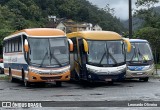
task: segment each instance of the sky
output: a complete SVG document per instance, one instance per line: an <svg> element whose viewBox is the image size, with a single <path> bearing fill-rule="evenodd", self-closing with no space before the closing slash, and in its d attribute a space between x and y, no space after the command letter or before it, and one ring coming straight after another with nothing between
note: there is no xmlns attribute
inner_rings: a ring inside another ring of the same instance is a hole
<svg viewBox="0 0 160 110"><path fill-rule="evenodd" d="M121 19L122 20L127 20L128 18L128 8L129 10L128 6L129 8L128 4L128 0L87 0L90 2L94 5L95 5L100 8L104 8L108 3L110 8L114 8L115 12L115 15L116 17ZM136 9L135 2L138 0L132 0L132 8L133 10Z"/></svg>

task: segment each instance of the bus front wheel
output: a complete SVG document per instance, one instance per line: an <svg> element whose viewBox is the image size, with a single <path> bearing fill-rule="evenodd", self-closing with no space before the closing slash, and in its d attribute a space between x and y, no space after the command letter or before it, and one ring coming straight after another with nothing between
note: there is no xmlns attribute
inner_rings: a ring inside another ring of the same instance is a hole
<svg viewBox="0 0 160 110"><path fill-rule="evenodd" d="M11 69L9 69L9 82L14 82L15 80L12 75Z"/></svg>
<svg viewBox="0 0 160 110"><path fill-rule="evenodd" d="M30 87L31 83L28 81L27 80L26 78L25 80L25 73L23 69L22 70L22 80L24 84L25 87Z"/></svg>
<svg viewBox="0 0 160 110"><path fill-rule="evenodd" d="M62 82L58 81L56 81L56 85L57 87L61 87L62 86Z"/></svg>
<svg viewBox="0 0 160 110"><path fill-rule="evenodd" d="M25 79L24 82L24 86L26 87L30 87L31 83L29 82Z"/></svg>
<svg viewBox="0 0 160 110"><path fill-rule="evenodd" d="M139 79L145 81L143 82L148 82L149 78L147 77L143 78L141 78Z"/></svg>

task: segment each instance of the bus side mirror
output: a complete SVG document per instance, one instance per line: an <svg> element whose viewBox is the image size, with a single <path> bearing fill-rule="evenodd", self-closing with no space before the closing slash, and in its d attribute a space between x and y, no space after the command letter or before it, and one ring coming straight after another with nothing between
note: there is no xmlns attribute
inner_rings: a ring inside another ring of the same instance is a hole
<svg viewBox="0 0 160 110"><path fill-rule="evenodd" d="M130 39L124 38L123 39L124 41L127 45L127 52L130 52L131 50L131 44L129 40Z"/></svg>
<svg viewBox="0 0 160 110"><path fill-rule="evenodd" d="M71 39L68 39L69 45L69 49L71 53L73 50L73 43Z"/></svg>
<svg viewBox="0 0 160 110"><path fill-rule="evenodd" d="M88 50L88 44L86 40L84 39L83 38L84 50L87 54Z"/></svg>
<svg viewBox="0 0 160 110"><path fill-rule="evenodd" d="M27 39L25 39L24 46L24 50L25 52L29 52L29 48Z"/></svg>

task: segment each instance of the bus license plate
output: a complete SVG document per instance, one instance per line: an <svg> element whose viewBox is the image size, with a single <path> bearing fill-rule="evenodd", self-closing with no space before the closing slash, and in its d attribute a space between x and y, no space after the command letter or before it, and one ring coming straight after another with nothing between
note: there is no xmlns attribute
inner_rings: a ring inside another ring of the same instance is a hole
<svg viewBox="0 0 160 110"><path fill-rule="evenodd" d="M112 81L112 79L105 79L105 81Z"/></svg>
<svg viewBox="0 0 160 110"><path fill-rule="evenodd" d="M138 75L142 75L144 73L137 73Z"/></svg>
<svg viewBox="0 0 160 110"><path fill-rule="evenodd" d="M51 80L47 80L47 82L54 82L54 80L52 78Z"/></svg>

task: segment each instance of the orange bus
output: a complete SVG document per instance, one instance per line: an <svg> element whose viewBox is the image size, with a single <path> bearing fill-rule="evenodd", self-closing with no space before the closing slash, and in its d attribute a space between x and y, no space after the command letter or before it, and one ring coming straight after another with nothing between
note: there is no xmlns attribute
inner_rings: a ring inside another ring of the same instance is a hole
<svg viewBox="0 0 160 110"><path fill-rule="evenodd" d="M31 83L38 82L56 82L57 87L62 85L62 81L66 81L70 80L70 72L69 53L69 49L72 50L73 48L73 44L71 40L67 38L64 32L60 30L56 29L46 28L34 28L32 29L25 29L17 32L9 36L4 38L3 43L3 47L4 69L4 73L9 76L9 80L12 82L16 79L21 79L24 83L25 86L30 86Z"/></svg>

